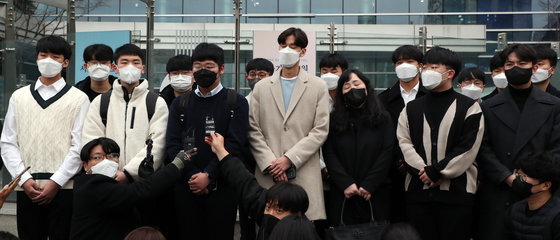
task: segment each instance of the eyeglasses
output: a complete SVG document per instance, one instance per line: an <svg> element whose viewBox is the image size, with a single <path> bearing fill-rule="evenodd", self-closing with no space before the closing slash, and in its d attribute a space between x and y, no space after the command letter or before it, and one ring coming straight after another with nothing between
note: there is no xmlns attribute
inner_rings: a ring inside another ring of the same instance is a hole
<svg viewBox="0 0 560 240"><path fill-rule="evenodd" d="M105 158L113 160L116 159L118 159L120 155L119 153L110 153L103 155L99 154L91 156L90 155L90 160L95 160L97 161L105 159Z"/></svg>
<svg viewBox="0 0 560 240"><path fill-rule="evenodd" d="M219 66L213 63L207 63L203 65L203 64L198 63L194 63L193 66L194 69L212 69L217 67Z"/></svg>
<svg viewBox="0 0 560 240"><path fill-rule="evenodd" d="M249 71L248 76L248 78L253 78L260 77L258 78L263 79L267 77L268 76L268 72L264 71Z"/></svg>

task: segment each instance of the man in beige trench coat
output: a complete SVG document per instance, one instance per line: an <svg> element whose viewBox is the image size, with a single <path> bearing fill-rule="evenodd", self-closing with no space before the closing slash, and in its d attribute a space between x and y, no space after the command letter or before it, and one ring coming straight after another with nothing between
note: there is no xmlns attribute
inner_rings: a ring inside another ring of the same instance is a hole
<svg viewBox="0 0 560 240"><path fill-rule="evenodd" d="M248 139L257 165L255 175L259 183L264 187L271 187L275 182L288 181L286 171L293 165L296 170L296 177L290 181L304 187L309 197L310 206L305 215L311 220L326 219L324 204L323 191L319 160L319 150L328 135L329 120L328 92L324 81L308 73L300 68L299 59L304 56L308 42L307 37L301 29L295 28L289 28L280 34L278 38L279 48L279 58L283 69L276 71L273 75L258 82L254 88L250 104L250 126Z"/></svg>

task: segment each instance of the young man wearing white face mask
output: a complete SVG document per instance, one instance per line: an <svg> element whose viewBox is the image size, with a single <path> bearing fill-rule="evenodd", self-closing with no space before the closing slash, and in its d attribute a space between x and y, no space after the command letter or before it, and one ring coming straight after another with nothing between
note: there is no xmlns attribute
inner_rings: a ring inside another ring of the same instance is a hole
<svg viewBox="0 0 560 240"><path fill-rule="evenodd" d="M466 240L472 238L472 223L474 200L474 195L477 189L477 169L475 161L484 131L484 120L480 106L476 101L454 91L452 87L452 81L461 68L461 61L459 56L449 49L434 47L426 53L423 60L422 83L430 92L425 96L416 100L409 102L401 113L398 121L397 134L399 144L405 160L407 173L405 184L407 214L408 220L418 231L423 239L442 240L449 239Z"/></svg>
<svg viewBox="0 0 560 240"><path fill-rule="evenodd" d="M496 95L508 86L507 78L506 77L504 67L504 60L500 51L499 53L497 53L491 58L489 66L491 72L491 76L494 84L496 88L489 94L483 97L482 96L482 101L485 101Z"/></svg>
<svg viewBox="0 0 560 240"><path fill-rule="evenodd" d="M485 75L483 71L477 68L467 68L460 72L457 78L458 80L458 87L460 92L464 95L480 103L482 94L484 90L485 86Z"/></svg>
<svg viewBox="0 0 560 240"><path fill-rule="evenodd" d="M560 97L560 91L553 86L550 82L551 77L555 72L557 61L557 53L549 47L540 45L533 47L537 56L537 64L538 68L531 78L532 83L541 90L546 92L556 97Z"/></svg>
<svg viewBox="0 0 560 240"><path fill-rule="evenodd" d="M113 64L113 50L109 46L102 44L94 44L87 47L84 51L83 55L84 63L83 67L87 71L89 76L80 82L76 83L75 87L81 90L88 95L90 102L97 96L112 89L112 85L116 77L109 74L114 67Z"/></svg>
<svg viewBox="0 0 560 240"><path fill-rule="evenodd" d="M305 55L308 42L305 32L298 28L289 28L281 33L277 39L279 46L279 58L283 68L265 81L261 81L255 86L250 103L249 122L250 126L248 137L252 152L257 164L255 175L259 184L266 188L270 187L276 182L284 182L289 181L303 187L306 191L312 204L306 214L311 220L326 219L319 159L319 150L328 135L329 122L328 91L324 81L300 68L300 58Z"/></svg>
<svg viewBox="0 0 560 240"><path fill-rule="evenodd" d="M160 91L160 95L166 102L169 109L173 100L177 97L191 90L194 82L193 78L192 63L190 56L186 55L178 55L169 59L166 66L166 70L169 76L170 84Z"/></svg>
<svg viewBox="0 0 560 240"><path fill-rule="evenodd" d="M338 80L341 74L348 69L348 63L346 59L343 55L336 53L331 54L325 54L320 61L319 66L321 74L321 79L323 79L327 85L329 92L330 99L329 100L329 107L332 112L332 109L334 102Z"/></svg>
<svg viewBox="0 0 560 240"><path fill-rule="evenodd" d="M61 76L62 69L68 66L71 55L71 47L63 38L55 36L49 36L39 40L36 47L38 68L41 75L37 81L29 85L16 90L11 96L3 127L0 145L3 162L10 173L14 178L27 167L31 167L29 171L22 175L17 192L17 216L18 234L21 239L68 239L73 202L72 197L73 177L81 168L79 153L82 143L82 126L90 103L86 94L66 83Z"/></svg>
<svg viewBox="0 0 560 240"><path fill-rule="evenodd" d="M139 47L132 44L125 44L115 51L114 59L116 63L115 73L120 76L113 84L113 90L96 97L92 103L84 124L83 135L83 141L88 142L93 139L101 137L107 137L115 140L122 148L120 154L119 170L115 178L119 183L127 183L139 180L138 167L146 155L146 140L150 135L153 142L152 151L155 171L162 165L165 145L165 135L168 113L167 106L164 100L155 94L148 91L148 79L139 79L144 71L142 52ZM149 103L154 105L154 112L150 119L148 108ZM149 94L153 94L154 102L150 103L147 99ZM106 116L101 116L101 108L105 108ZM108 100L106 107L102 102L105 96Z"/></svg>
<svg viewBox="0 0 560 240"><path fill-rule="evenodd" d="M392 59L398 81L391 87L379 94L379 97L385 108L390 114L396 130L399 115L407 103L423 96L429 92L425 89L420 82L420 74L422 67L423 53L417 47L410 45L403 45L396 49L392 55ZM391 166L390 172L391 184L391 222L398 222L405 221L406 217L404 195L404 183L405 177L403 157L399 147L395 148L394 162ZM398 145L398 141L395 143Z"/></svg>

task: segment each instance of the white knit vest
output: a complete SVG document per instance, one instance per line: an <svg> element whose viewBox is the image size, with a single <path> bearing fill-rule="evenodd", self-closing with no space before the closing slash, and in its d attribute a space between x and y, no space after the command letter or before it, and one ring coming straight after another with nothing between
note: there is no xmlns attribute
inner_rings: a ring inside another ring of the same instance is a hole
<svg viewBox="0 0 560 240"><path fill-rule="evenodd" d="M87 99L87 95L72 86L64 95L57 99L58 94L48 100L56 100L43 110L38 102L33 96L30 89L32 85L29 85L20 89L13 93L12 97L15 107L15 115L17 126L17 133L19 149L21 156L25 166L31 166L29 173L54 173L59 169L70 149L71 145L71 131L75 121L76 116L80 110L82 104Z"/></svg>

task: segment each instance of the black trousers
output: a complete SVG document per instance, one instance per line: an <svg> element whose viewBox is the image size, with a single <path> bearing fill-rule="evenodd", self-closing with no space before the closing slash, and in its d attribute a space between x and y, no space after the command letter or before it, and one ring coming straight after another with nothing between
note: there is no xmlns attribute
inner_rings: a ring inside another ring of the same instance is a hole
<svg viewBox="0 0 560 240"><path fill-rule="evenodd" d="M415 202L407 201L407 213L409 222L414 226L421 236L422 239L433 240L469 240L472 236L473 205L461 205L449 203L433 202Z"/></svg>
<svg viewBox="0 0 560 240"><path fill-rule="evenodd" d="M233 239L237 208L236 196L232 188L224 184L218 185L218 189L209 193L208 195L197 195L192 193L186 181L175 185L176 202L175 200L179 227L179 231L180 239L193 239L202 240L207 239L212 240L217 239L224 240Z"/></svg>
<svg viewBox="0 0 560 240"><path fill-rule="evenodd" d="M69 239L70 228L73 204L73 190L61 189L57 193L52 202L46 205L40 205L33 203L24 191L17 191L17 226L19 238L22 240L46 240L47 238L50 240L62 240Z"/></svg>

